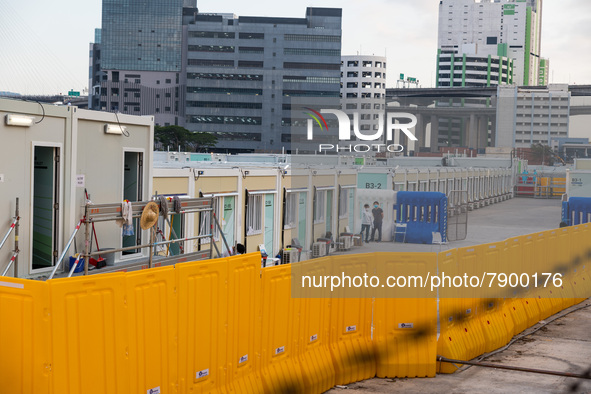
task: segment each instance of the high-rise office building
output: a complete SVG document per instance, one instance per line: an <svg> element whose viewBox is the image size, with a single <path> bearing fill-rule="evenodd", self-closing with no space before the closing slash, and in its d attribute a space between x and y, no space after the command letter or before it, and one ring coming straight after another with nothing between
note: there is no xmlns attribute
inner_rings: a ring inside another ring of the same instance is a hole
<svg viewBox="0 0 591 394"><path fill-rule="evenodd" d="M342 77L341 96L341 109L351 117L357 113L359 117L359 129L362 134L374 134L380 125L380 114L384 115L385 103L386 81L386 58L379 56L369 56L357 55L355 56L343 56L341 68Z"/></svg>
<svg viewBox="0 0 591 394"><path fill-rule="evenodd" d="M187 59L186 68L187 86L185 127L194 131L205 131L218 137L218 149L239 152L265 151L278 153L284 146L289 149L291 141L291 127L304 126L306 119L291 119L291 99L334 98L338 101L340 92L341 35L341 9L323 8L307 8L305 18L250 17L227 14L197 15L195 23L187 25Z"/></svg>
<svg viewBox="0 0 591 394"><path fill-rule="evenodd" d="M290 146L292 122L289 104L292 98L334 97L337 101L340 94L341 33L341 9L323 8L307 8L305 18L248 17L229 14L198 14L195 0L176 0L164 3L153 1L130 1L129 7L115 6L113 0L103 0L103 22L100 43L91 44L90 108L102 110L153 116L158 125L181 125L192 131L209 132L218 138L217 149L230 152L277 151Z"/></svg>
<svg viewBox="0 0 591 394"><path fill-rule="evenodd" d="M139 115L155 115L157 123L162 125L181 124L184 115L183 46L183 23L187 23L197 13L196 0L174 0L163 2L139 0L127 0L124 4L115 0L103 0L102 27L98 36L101 40L91 45L91 61L89 107L93 109Z"/></svg>
<svg viewBox="0 0 591 394"><path fill-rule="evenodd" d="M495 146L523 148L528 148L535 144L550 145L552 140L558 138L567 138L569 134L569 121L571 94L566 84L551 84L544 88L534 88L510 86L499 87L497 102Z"/></svg>
<svg viewBox="0 0 591 394"><path fill-rule="evenodd" d="M441 0L439 7L438 48L438 86L485 86L508 84L527 85L538 85L540 69L541 29L542 0ZM454 64L454 73L446 72L451 59ZM442 74L450 74L449 78ZM547 62L545 72L547 76Z"/></svg>

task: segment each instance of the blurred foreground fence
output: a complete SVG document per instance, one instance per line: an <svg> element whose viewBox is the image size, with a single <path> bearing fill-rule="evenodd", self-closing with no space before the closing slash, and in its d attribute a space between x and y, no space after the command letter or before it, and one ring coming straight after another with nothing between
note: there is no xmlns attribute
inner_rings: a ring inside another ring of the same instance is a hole
<svg viewBox="0 0 591 394"><path fill-rule="evenodd" d="M396 270L401 264L435 261L440 272L478 265L488 272L559 272L565 275L560 288L530 286L520 292L512 290L506 297L491 299L477 298L471 289L462 290L455 298L439 297L439 337L437 325L437 298L345 298L338 291L330 298L291 298L291 265L260 269L260 255L241 255L223 259L188 263L130 273L117 273L39 282L5 277L0 278L0 392L5 393L53 393L57 394L120 393L191 393L214 392L256 393L320 393L335 386L373 377L433 377L438 372L453 372L457 367L451 364L437 364L436 355L467 360L504 345L516 334L557 312L591 296L591 278L588 267L591 256L591 228L585 224L513 238L493 244L423 254L382 253L325 257L334 265L352 266L370 273L372 269ZM326 266L316 259L317 274L322 275Z"/></svg>

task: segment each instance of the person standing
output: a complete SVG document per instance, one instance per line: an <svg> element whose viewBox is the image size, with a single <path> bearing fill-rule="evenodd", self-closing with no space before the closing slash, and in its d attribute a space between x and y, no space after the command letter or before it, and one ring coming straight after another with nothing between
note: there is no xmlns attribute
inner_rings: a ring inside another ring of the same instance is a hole
<svg viewBox="0 0 591 394"><path fill-rule="evenodd" d="M364 209L362 213L362 219L361 234L362 240L363 238L367 244L369 241L370 230L372 222L372 215L370 211L370 207L369 204L365 204ZM365 239L363 236L365 230Z"/></svg>
<svg viewBox="0 0 591 394"><path fill-rule="evenodd" d="M381 242L382 234L382 223L384 215L383 211L380 207L378 201L374 201L374 208L372 209L373 221L373 228L371 238L371 242L374 242L376 229L378 232L378 237L376 242Z"/></svg>

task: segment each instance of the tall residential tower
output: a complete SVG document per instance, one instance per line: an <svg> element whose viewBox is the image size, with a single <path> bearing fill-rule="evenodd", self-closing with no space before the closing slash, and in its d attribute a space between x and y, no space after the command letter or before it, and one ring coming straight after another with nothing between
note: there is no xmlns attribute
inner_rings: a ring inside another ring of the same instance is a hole
<svg viewBox="0 0 591 394"><path fill-rule="evenodd" d="M540 67L542 0L441 0L439 7L438 48L438 86L490 86L508 84L526 85L530 86L537 85L539 80L545 80L548 73L546 60ZM450 74L449 63L453 63L454 71Z"/></svg>

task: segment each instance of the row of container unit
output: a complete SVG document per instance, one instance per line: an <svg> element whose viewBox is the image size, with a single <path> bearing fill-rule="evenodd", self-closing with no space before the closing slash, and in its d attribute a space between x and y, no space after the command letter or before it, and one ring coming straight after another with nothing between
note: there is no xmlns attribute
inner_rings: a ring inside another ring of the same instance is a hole
<svg viewBox="0 0 591 394"><path fill-rule="evenodd" d="M511 168L476 169L470 168L446 168L444 169L416 169L397 172L393 178L393 190L398 191L435 191L445 193L451 205L465 204L472 210L505 200L513 196L514 172ZM460 199L451 197L454 191L461 192Z"/></svg>
<svg viewBox="0 0 591 394"><path fill-rule="evenodd" d="M153 118L84 110L68 106L59 106L16 100L0 99L0 137L2 141L0 145L0 219L3 227L0 231L4 234L12 217L18 216L18 236L11 235L0 251L0 273L4 270L14 252L18 255L7 275L23 277L44 276L51 272L68 239L83 216L86 191L94 202L140 201L150 197L152 177ZM94 234L103 248L117 248L134 243L139 244L148 240L148 232L136 232L134 236L123 238L119 229L113 222L112 226L97 224ZM83 251L83 236L74 241L71 253ZM134 256L118 254L115 261L123 261Z"/></svg>
<svg viewBox="0 0 591 394"><path fill-rule="evenodd" d="M361 220L364 205L378 201L384 212L383 241L391 241L391 228L394 221L395 191L439 191L449 196L455 191L465 191L455 203L476 208L511 197L513 186L511 169L471 169L449 168L401 169L375 168L291 168L284 166L262 166L255 163L202 163L196 167L170 168L155 162L153 185L155 194L194 197L213 197L219 227L214 224L214 238L220 250L227 251L223 238L230 247L238 243L244 244L247 254L263 249L272 258L290 246L299 248L298 258L318 257L338 248L345 240L340 238L345 234L360 234ZM176 230L178 237L190 237L208 232L212 224L207 216L182 223ZM191 252L202 247L196 242L185 247L185 252ZM322 252L319 239L327 240L329 248Z"/></svg>

